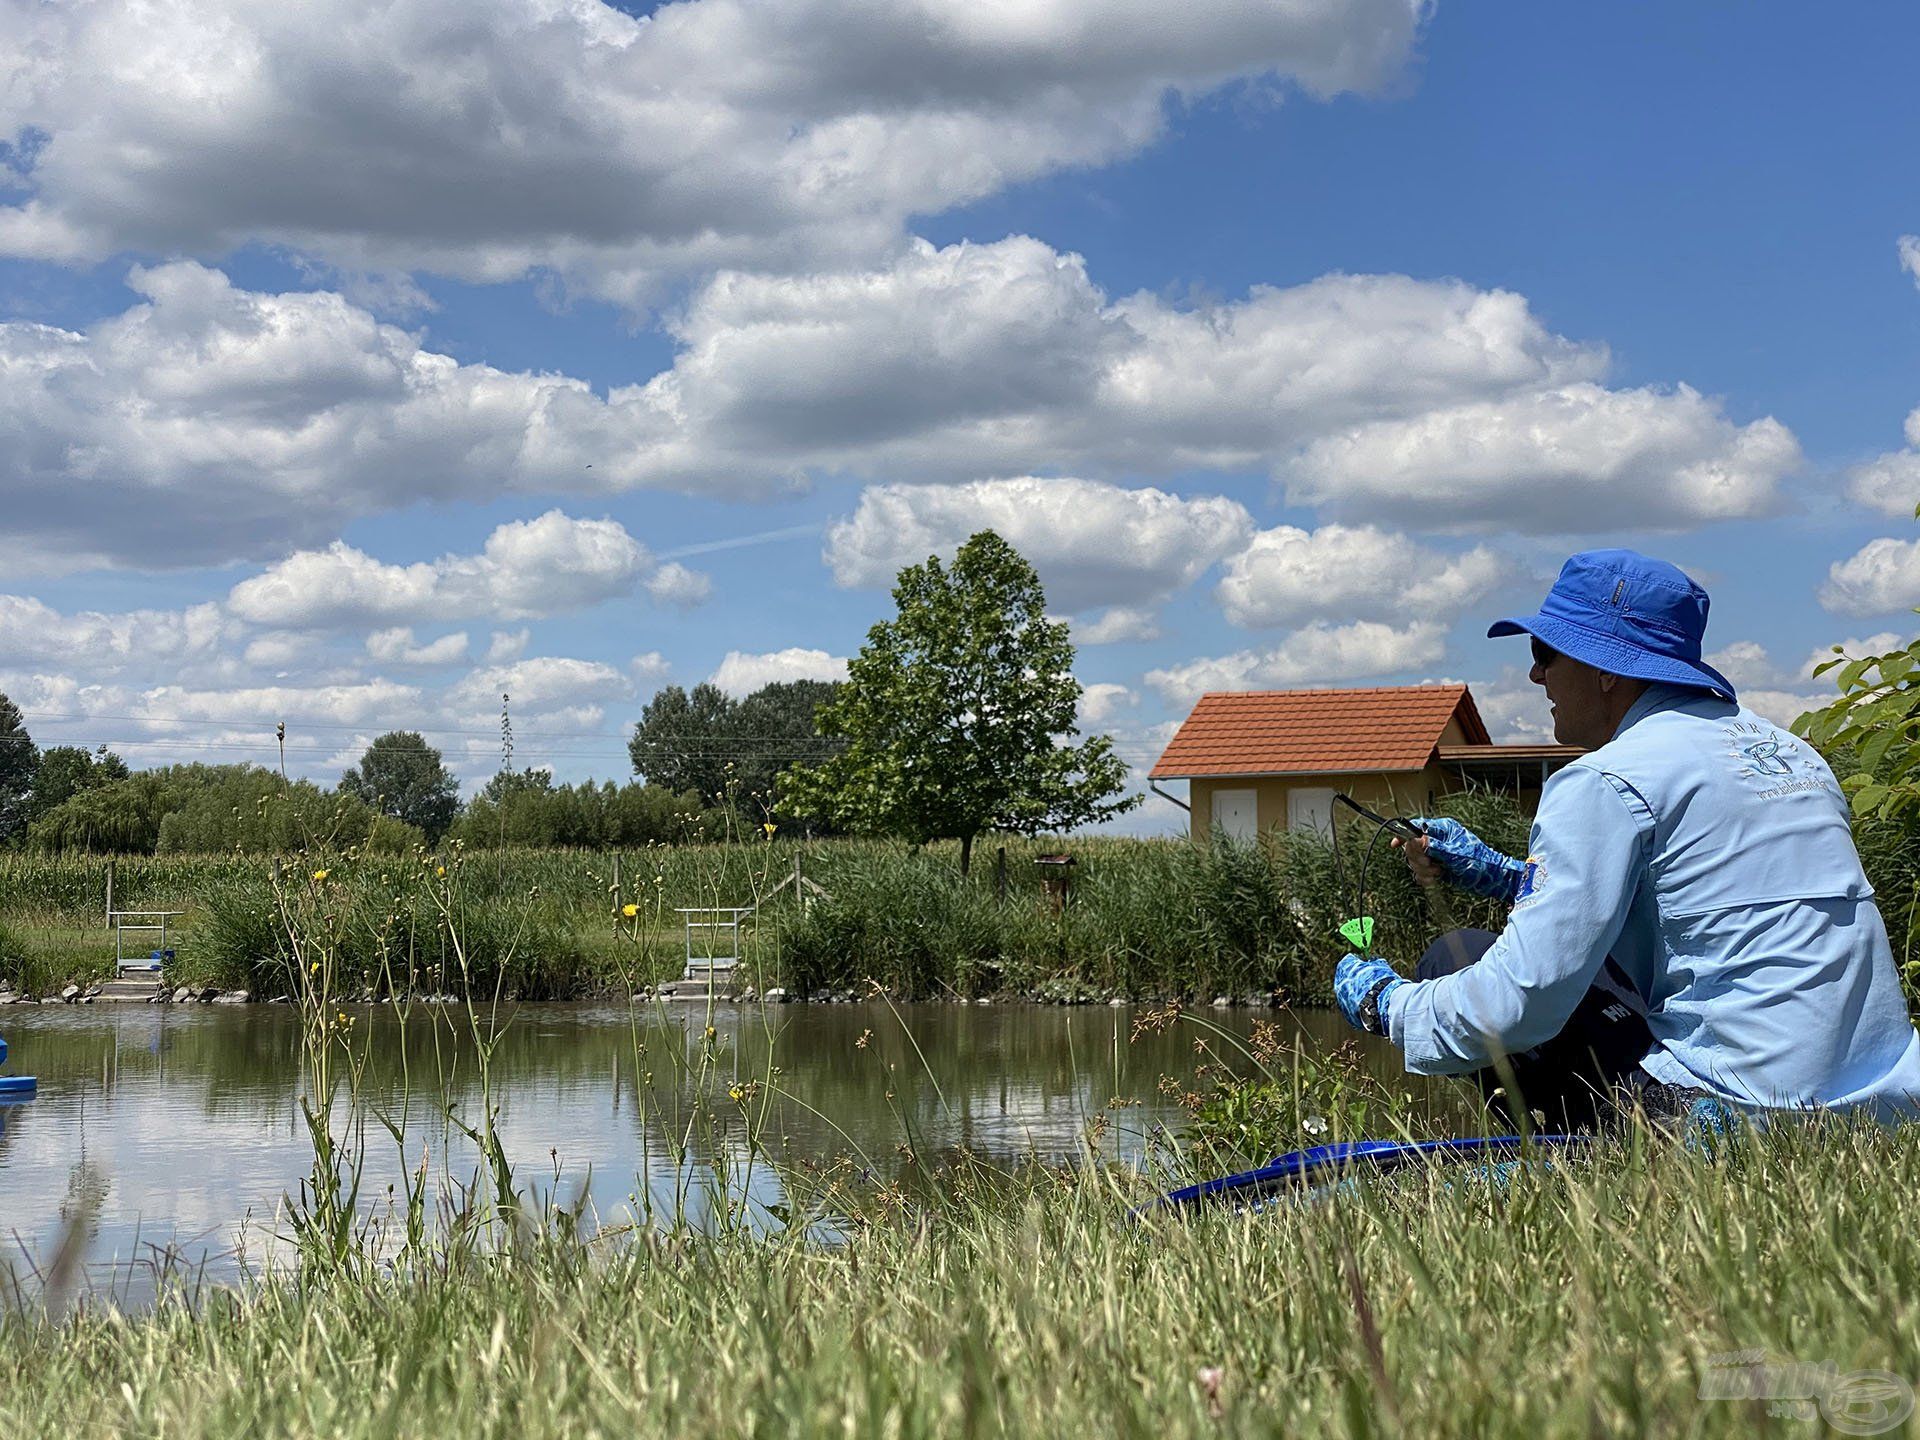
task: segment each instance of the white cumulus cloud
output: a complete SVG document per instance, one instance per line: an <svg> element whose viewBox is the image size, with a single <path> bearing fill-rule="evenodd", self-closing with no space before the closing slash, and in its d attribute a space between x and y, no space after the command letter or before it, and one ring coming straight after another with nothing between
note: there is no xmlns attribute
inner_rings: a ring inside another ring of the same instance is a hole
<svg viewBox="0 0 1920 1440"><path fill-rule="evenodd" d="M1914 516L1916 504L1920 504L1920 407L1906 417L1904 429L1907 448L1884 453L1847 471L1848 493L1856 502L1887 515L1906 518Z"/></svg>
<svg viewBox="0 0 1920 1440"><path fill-rule="evenodd" d="M1051 605L1070 615L1096 606L1146 607L1187 585L1251 534L1253 521L1240 503L1220 497L1183 498L1154 488L1131 488L1079 479L1022 477L951 485L883 485L865 490L853 515L829 528L823 557L839 585L879 587L891 585L899 568L937 554L948 559L969 536L985 528L996 531L1036 567Z"/></svg>
<svg viewBox="0 0 1920 1440"><path fill-rule="evenodd" d="M1637 522L1675 525L1765 512L1799 452L1791 434L1771 419L1738 426L1695 390L1604 389L1605 350L1553 336L1515 294L1397 276L1334 276L1191 310L1145 294L1111 302L1075 257L1016 236L987 246L911 243L882 263L794 276L721 273L697 288L671 325L680 350L664 373L599 395L583 380L461 363L331 292L251 293L190 261L132 271L142 301L79 332L19 322L0 324L0 480L12 498L7 555L33 556L36 566L224 562L327 541L351 519L420 503L656 488L739 499L769 499L826 476L952 484L1059 469L1088 479L1261 470L1336 517L1559 532ZM663 570L655 584L670 604L697 598L698 580Z"/></svg>
<svg viewBox="0 0 1920 1440"><path fill-rule="evenodd" d="M94 0L94 4L13 6L0 17L0 136L31 136L13 184L25 197L0 209L0 255L82 261L125 251L219 256L253 241L285 246L359 275L423 269L491 283L539 271L620 300L644 296L661 275L727 266L785 267L886 249L911 215L938 212L1069 166L1100 164L1136 151L1160 134L1167 94L1198 95L1238 79L1276 76L1318 96L1377 87L1401 70L1426 7L1418 0L1207 0L1174 8L1126 0L1026 0L953 6L941 0L684 0L639 18L594 0L387 0L371 5L352 0Z"/></svg>
<svg viewBox="0 0 1920 1440"><path fill-rule="evenodd" d="M1156 614L1151 608L1114 606L1087 618L1070 618L1071 638L1076 645L1097 645L1133 642L1147 642L1159 638L1161 631Z"/></svg>
<svg viewBox="0 0 1920 1440"><path fill-rule="evenodd" d="M1310 619L1452 619L1505 578L1511 568L1493 551L1483 546L1454 557L1422 546L1406 536L1363 526L1328 525L1312 531L1286 526L1260 532L1228 564L1216 594L1230 623L1248 628L1294 625Z"/></svg>
<svg viewBox="0 0 1920 1440"><path fill-rule="evenodd" d="M1445 626L1419 621L1399 629L1376 621L1360 621L1345 625L1311 624L1289 634L1278 646L1263 650L1247 650L1149 671L1145 682L1171 703L1190 703L1207 691L1294 687L1384 675L1433 664L1444 652Z"/></svg>
<svg viewBox="0 0 1920 1440"><path fill-rule="evenodd" d="M555 509L531 521L506 523L493 531L478 555L449 555L428 563L386 564L338 540L325 550L298 552L234 586L226 602L233 614L252 623L290 628L433 620L537 618L585 608L628 594L642 584L658 599L680 604L695 603L705 595L704 577L677 565L657 566L649 552L613 520L576 520Z"/></svg>
<svg viewBox="0 0 1920 1440"><path fill-rule="evenodd" d="M1646 388L1616 392L1585 382L1432 411L1410 420L1373 422L1310 443L1289 471L1289 496L1342 513L1382 514L1417 523L1553 533L1606 527L1675 528L1766 513L1777 504L1777 484L1803 463L1798 443L1785 427L1769 417L1740 427L1726 418L1719 405L1684 384L1669 392Z"/></svg>
<svg viewBox="0 0 1920 1440"><path fill-rule="evenodd" d="M669 420L624 391L601 400L583 380L465 365L423 348L416 337L327 292L260 293L238 289L217 271L183 262L133 271L129 280L142 302L79 333L25 322L0 323L0 483L8 492L11 544L31 544L72 565L107 558L140 565L226 562L336 535L348 519L422 502L485 499L511 493L604 490L650 483L634 465L670 434Z"/></svg>
<svg viewBox="0 0 1920 1440"><path fill-rule="evenodd" d="M175 611L142 610L114 613L93 611L62 613L31 596L0 594L0 664L50 663L98 672L116 671L131 665L166 665L213 656L235 639L236 629L216 604L202 604Z"/></svg>
<svg viewBox="0 0 1920 1440"><path fill-rule="evenodd" d="M670 420L675 438L652 452L645 467L655 484L775 486L799 473L912 474L936 481L1018 473L1038 463L1104 473L1274 468L1304 442L1340 427L1535 388L1599 378L1608 362L1604 348L1578 345L1549 333L1519 295L1399 276L1332 275L1290 288L1256 286L1244 299L1182 309L1146 293L1112 302L1091 278L1082 259L1021 235L996 242L939 247L917 240L882 265L796 276L721 274L697 292L672 327L682 347L672 367L627 399Z"/></svg>
<svg viewBox="0 0 1920 1440"><path fill-rule="evenodd" d="M466 659L469 640L466 632L453 632L425 644L417 643L412 627L400 626L373 632L366 639L366 650L369 656L379 662L421 667L443 666L460 663Z"/></svg>
<svg viewBox="0 0 1920 1440"><path fill-rule="evenodd" d="M379 679L346 684L249 686L218 690L171 686L158 686L141 693L132 713L144 721L181 720L212 722L246 728L251 733L270 738L276 722L293 717L315 723L333 725L368 725L387 730L415 723L424 712L422 690L417 686Z"/></svg>
<svg viewBox="0 0 1920 1440"><path fill-rule="evenodd" d="M1911 608L1920 602L1920 541L1906 541L1884 537L1873 539L1853 555L1832 565L1818 595L1822 606L1832 612L1863 617Z"/></svg>
<svg viewBox="0 0 1920 1440"><path fill-rule="evenodd" d="M488 665L498 665L508 663L518 659L525 653L531 638L531 631L524 627L516 631L495 631L491 634L485 660Z"/></svg>
<svg viewBox="0 0 1920 1440"><path fill-rule="evenodd" d="M753 653L729 650L708 681L737 698L746 696L771 683L801 680L845 680L847 673L847 657L835 657L825 650L790 647L773 652Z"/></svg>
<svg viewBox="0 0 1920 1440"><path fill-rule="evenodd" d="M502 694L508 695L511 714L564 720L582 726L596 725L603 718L605 704L626 700L634 694L633 682L617 668L599 661L562 657L532 657L501 665L490 665L474 670L449 687L444 698L451 711L469 725L497 724Z"/></svg>
<svg viewBox="0 0 1920 1440"><path fill-rule="evenodd" d="M682 348L673 366L630 398L670 419L673 436L637 467L658 485L769 487L819 473L946 482L1055 467L1094 476L1269 470L1295 499L1363 517L1406 516L1437 523L1552 532L1618 525L1625 516L1674 525L1765 512L1801 456L1791 433L1770 418L1739 426L1693 388L1606 389L1607 350L1553 335L1517 294L1394 275L1331 275L1294 287L1257 286L1242 299L1183 309L1146 293L1110 301L1078 258L1019 235L991 244L936 247L919 240L881 266L797 276L722 274L697 293L673 326Z"/></svg>
<svg viewBox="0 0 1920 1440"><path fill-rule="evenodd" d="M1139 696L1127 685L1111 682L1099 682L1084 686L1077 706L1078 722L1083 727L1096 727L1104 724L1126 709L1138 705Z"/></svg>

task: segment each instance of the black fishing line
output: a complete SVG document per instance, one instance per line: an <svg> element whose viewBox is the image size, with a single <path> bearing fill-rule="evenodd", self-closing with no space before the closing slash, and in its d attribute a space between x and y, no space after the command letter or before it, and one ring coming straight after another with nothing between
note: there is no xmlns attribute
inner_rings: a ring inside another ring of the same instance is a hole
<svg viewBox="0 0 1920 1440"><path fill-rule="evenodd" d="M1363 922L1367 919L1365 898L1371 861L1381 837L1390 833L1406 838L1417 838L1421 832L1406 819L1380 816L1347 796L1335 794L1334 801L1374 824L1375 829L1362 858L1353 897L1355 907L1349 919ZM1341 841L1337 825L1332 825L1332 842L1336 889L1344 894L1346 887L1343 862L1341 858ZM1356 950L1373 950L1371 927L1363 924L1361 928L1366 932L1366 943L1354 945ZM1343 932L1341 938L1351 941Z"/></svg>

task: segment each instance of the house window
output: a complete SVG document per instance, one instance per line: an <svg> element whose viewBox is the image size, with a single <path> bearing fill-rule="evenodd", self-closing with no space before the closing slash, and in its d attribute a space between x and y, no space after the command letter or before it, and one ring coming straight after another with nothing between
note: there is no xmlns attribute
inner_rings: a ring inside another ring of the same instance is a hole
<svg viewBox="0 0 1920 1440"><path fill-rule="evenodd" d="M1329 838L1332 834L1332 811L1334 792L1333 788L1311 787L1296 787L1288 791L1288 826L1290 830L1307 831Z"/></svg>
<svg viewBox="0 0 1920 1440"><path fill-rule="evenodd" d="M1256 793L1253 789L1225 789L1213 791L1210 829L1213 836L1243 843L1251 843L1257 838Z"/></svg>

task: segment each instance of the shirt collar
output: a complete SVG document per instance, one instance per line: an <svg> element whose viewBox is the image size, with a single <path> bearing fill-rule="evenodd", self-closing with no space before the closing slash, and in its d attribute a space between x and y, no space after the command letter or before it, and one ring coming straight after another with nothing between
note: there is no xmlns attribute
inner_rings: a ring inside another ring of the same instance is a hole
<svg viewBox="0 0 1920 1440"><path fill-rule="evenodd" d="M1709 692L1691 687L1657 683L1649 686L1623 717L1612 738L1617 738L1637 723L1653 714L1676 708L1701 698L1713 698Z"/></svg>

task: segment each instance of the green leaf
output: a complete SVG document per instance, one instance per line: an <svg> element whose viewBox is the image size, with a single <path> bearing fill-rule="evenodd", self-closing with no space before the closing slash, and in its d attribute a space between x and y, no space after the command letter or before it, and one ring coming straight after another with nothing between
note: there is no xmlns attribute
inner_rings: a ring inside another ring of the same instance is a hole
<svg viewBox="0 0 1920 1440"><path fill-rule="evenodd" d="M1893 728L1883 728L1870 735L1859 747L1858 757L1861 768L1869 774L1878 770L1892 745L1902 738L1898 730Z"/></svg>
<svg viewBox="0 0 1920 1440"><path fill-rule="evenodd" d="M1853 807L1856 813L1876 811L1885 804L1892 792L1887 786L1874 782L1860 785L1852 794Z"/></svg>

